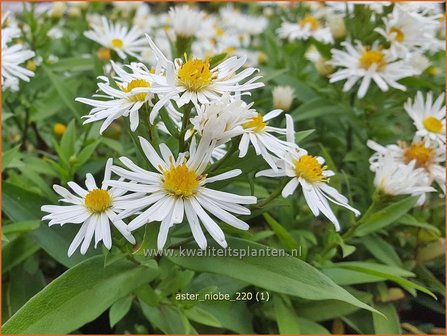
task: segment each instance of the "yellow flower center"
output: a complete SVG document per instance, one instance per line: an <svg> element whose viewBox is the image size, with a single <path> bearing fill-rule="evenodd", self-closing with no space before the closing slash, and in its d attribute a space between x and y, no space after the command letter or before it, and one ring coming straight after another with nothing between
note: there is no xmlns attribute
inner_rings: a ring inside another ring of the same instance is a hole
<svg viewBox="0 0 447 336"><path fill-rule="evenodd" d="M424 143L414 143L405 149L403 157L405 162L408 163L414 160L416 161L416 167L420 168L429 165L432 161L433 163L434 155L433 149L424 145Z"/></svg>
<svg viewBox="0 0 447 336"><path fill-rule="evenodd" d="M213 74L210 69L210 64L208 60L190 59L183 64L179 69L177 73L179 82L189 91L198 92L208 86L212 81Z"/></svg>
<svg viewBox="0 0 447 336"><path fill-rule="evenodd" d="M257 116L250 118L249 121L245 122L242 126L246 129L253 128L253 129L255 132L259 132L263 131L267 124L268 123L264 122L263 116L259 113L258 112Z"/></svg>
<svg viewBox="0 0 447 336"><path fill-rule="evenodd" d="M308 15L307 15L300 21L299 22L300 27L304 28L306 25L309 26L312 31L316 31L320 26L320 22L315 17Z"/></svg>
<svg viewBox="0 0 447 336"><path fill-rule="evenodd" d="M217 37L221 37L225 34L225 30L221 27L217 26L215 28L215 33Z"/></svg>
<svg viewBox="0 0 447 336"><path fill-rule="evenodd" d="M126 93L130 93L133 89L138 88L150 87L151 85L148 81L141 79L135 79L130 82L125 86L121 87L121 90ZM128 99L135 102L138 101L144 101L146 98L148 93L142 92L141 93L137 93L130 97L128 97Z"/></svg>
<svg viewBox="0 0 447 336"><path fill-rule="evenodd" d="M124 44L123 40L116 38L114 39L112 39L111 43L113 47L118 48L122 48Z"/></svg>
<svg viewBox="0 0 447 336"><path fill-rule="evenodd" d="M182 164L175 167L172 163L169 170L163 171L163 185L166 190L173 195L180 197L188 197L194 194L203 176L200 176L194 171L189 170L185 163Z"/></svg>
<svg viewBox="0 0 447 336"><path fill-rule="evenodd" d="M85 198L85 205L91 213L101 213L103 212L112 206L112 199L109 194L108 191L100 189L94 189L87 194Z"/></svg>
<svg viewBox="0 0 447 336"><path fill-rule="evenodd" d="M399 29L395 27L393 27L390 29L390 33L395 33L395 40L399 42L403 42L405 37L404 33Z"/></svg>
<svg viewBox="0 0 447 336"><path fill-rule="evenodd" d="M430 117L426 117L423 121L423 126L429 131L435 133L440 133L442 130L442 121L432 116L428 116Z"/></svg>
<svg viewBox="0 0 447 336"><path fill-rule="evenodd" d="M359 62L361 67L367 70L374 64L378 65L377 66L378 71L379 70L384 68L386 64L385 57L384 53L382 51L372 50L365 50L361 55Z"/></svg>
<svg viewBox="0 0 447 336"><path fill-rule="evenodd" d="M324 168L325 170L327 166L322 166L314 156L308 155L302 155L298 160L294 162L295 166L295 171L297 176L303 178L307 181L312 183L319 182L326 180L326 179L323 175Z"/></svg>
<svg viewBox="0 0 447 336"><path fill-rule="evenodd" d="M60 123L55 123L53 127L53 131L55 135L59 136L63 135L66 129L66 126L64 124Z"/></svg>

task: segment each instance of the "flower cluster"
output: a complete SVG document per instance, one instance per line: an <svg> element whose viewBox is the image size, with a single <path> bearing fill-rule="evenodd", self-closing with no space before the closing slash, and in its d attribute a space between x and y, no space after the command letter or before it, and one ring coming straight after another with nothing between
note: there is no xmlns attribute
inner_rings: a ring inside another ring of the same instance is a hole
<svg viewBox="0 0 447 336"><path fill-rule="evenodd" d="M442 165L445 161L445 113L446 107L443 103L445 94L441 94L433 103L433 95L430 91L425 98L422 93L418 92L414 102L411 98L405 103L404 108L413 121L417 131L411 143L401 141L397 144L382 146L371 140L368 141L368 146L377 152L370 158L371 170L376 173L374 183L379 191L387 195L403 195L407 194L419 196L417 204L422 205L426 200L426 193L437 191L432 187L433 181L437 184L443 195L445 195L446 174L445 169Z"/></svg>
<svg viewBox="0 0 447 336"><path fill-rule="evenodd" d="M261 157L270 168L266 170L260 170L256 176L281 177L288 183L281 185L283 198L293 195L299 186L312 213L317 216L322 212L340 231L340 225L328 202L343 206L359 216L360 212L348 205L348 199L327 183L334 172L328 169L323 158L312 155L295 143L294 123L291 116L283 112L292 104L294 93L290 86L278 87L274 93L275 106L280 107L264 114L255 109L254 103L242 100L254 90L264 86L257 69L251 66L246 53L227 52L226 56L209 57L229 48L240 48L243 41L261 33L266 21L253 18L229 8L223 8L219 19L188 7L181 6L171 9L165 19L172 24L172 29L166 29L175 42L176 48L165 53L157 43L158 37L145 34L146 46L142 42L143 36L140 29L112 23L102 17L84 35L112 51L122 60L132 57L137 61L123 64L111 61L107 73L99 78L97 94L92 98L76 98L77 101L92 107L84 123L102 121L101 135L116 119L129 118L129 130L141 136L133 135L136 145L145 156L146 166L139 166L129 157L122 157L113 165L108 161L101 189L97 188L92 176L88 175L85 190L73 182L68 183L74 194L55 184L54 190L64 198L60 200L74 205L64 206L43 206L42 210L49 213L44 219L50 219L50 224L83 223L69 250L70 256L81 243L81 253L85 253L94 235L96 244L102 240L106 249L111 247L110 224L116 227L130 243L135 243L131 232L149 223L160 222L157 247L161 249L165 246L169 231L176 224L187 223L196 242L202 250L208 245L202 227L221 246L226 247L227 243L219 221L245 231L250 227L239 217L251 214L249 206L258 203L255 196L240 195L212 188L214 182L233 179L242 173L237 164L234 169L218 170L228 158L233 156L241 160L250 160L248 153ZM173 148L158 142L158 131L177 139L178 146ZM208 42L204 35L215 42L212 48L206 49L203 44ZM232 34L238 34L238 43L231 44ZM274 126L280 124L280 117L286 120L285 128ZM148 63L143 55L148 50L152 60ZM210 26L215 28L213 34L209 34ZM174 52L181 57L172 59ZM311 27L313 21L306 17ZM256 29L246 29L255 24ZM119 178L113 180L112 173Z"/></svg>

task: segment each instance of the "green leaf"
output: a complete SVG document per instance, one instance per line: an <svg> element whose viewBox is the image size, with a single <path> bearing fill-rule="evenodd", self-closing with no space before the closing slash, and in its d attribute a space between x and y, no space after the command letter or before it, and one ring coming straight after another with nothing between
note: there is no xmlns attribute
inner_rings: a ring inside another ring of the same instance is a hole
<svg viewBox="0 0 447 336"><path fill-rule="evenodd" d="M291 305L286 303L279 295L273 295L273 305L279 332L281 334L300 334L300 328L297 317L296 313Z"/></svg>
<svg viewBox="0 0 447 336"><path fill-rule="evenodd" d="M295 132L295 143L299 144L301 142L304 140L313 133L315 132L315 129L311 129L307 130L299 131Z"/></svg>
<svg viewBox="0 0 447 336"><path fill-rule="evenodd" d="M343 268L332 267L330 268L323 268L321 271L335 282L336 284L344 286L345 285L349 285L369 283L379 282L384 281L382 277L375 276Z"/></svg>
<svg viewBox="0 0 447 336"><path fill-rule="evenodd" d="M20 158L21 156L19 149L20 146L19 145L15 147L14 147L9 150L2 153L2 173L13 161L14 160Z"/></svg>
<svg viewBox="0 0 447 336"><path fill-rule="evenodd" d="M94 152L96 148L99 143L99 140L98 140L84 147L77 156L76 159L76 164L79 166L81 166L88 161Z"/></svg>
<svg viewBox="0 0 447 336"><path fill-rule="evenodd" d="M384 317L377 314L373 314L373 322L374 326L375 334L402 334L402 330L401 330L399 317L393 304L389 303L377 303L373 306L384 314Z"/></svg>
<svg viewBox="0 0 447 336"><path fill-rule="evenodd" d="M60 71L80 72L83 71L94 71L94 66L91 57L72 57L68 58L61 59L57 62L47 67L55 72Z"/></svg>
<svg viewBox="0 0 447 336"><path fill-rule="evenodd" d="M280 240L284 245L285 246L290 249L297 249L298 245L297 241L293 238L285 228L272 217L267 213L264 213L263 215L265 219L272 229L276 234Z"/></svg>
<svg viewBox="0 0 447 336"><path fill-rule="evenodd" d="M334 116L343 113L344 111L343 107L318 97L310 100L308 99L301 105L298 108L291 112L291 114L295 122L300 121L311 119L328 115Z"/></svg>
<svg viewBox="0 0 447 336"><path fill-rule="evenodd" d="M42 65L42 69L43 68L47 76L55 88L60 97L66 106L72 113L75 118L78 119L79 115L76 107L74 103L74 98L76 98L71 95L71 91L66 84L62 77L56 75L51 71L49 67Z"/></svg>
<svg viewBox="0 0 447 336"><path fill-rule="evenodd" d="M302 334L307 334L305 335L314 334L319 334L317 335L326 334L330 334L330 332L324 327L319 324L312 321L308 319L300 318L302 317L297 317L298 323L300 327L301 333Z"/></svg>
<svg viewBox="0 0 447 336"><path fill-rule="evenodd" d="M41 205L46 204L46 199L39 195L7 182L2 182L2 209L9 218L14 221L17 222L29 220L40 219L43 213L40 210Z"/></svg>
<svg viewBox="0 0 447 336"><path fill-rule="evenodd" d="M138 266L128 261L117 262L104 269L103 264L103 256L98 256L87 260L68 270L46 287L29 301L3 325L2 332L6 334L51 334L57 334L69 333L98 317L115 301L129 294L135 288L146 282L151 281L157 274L157 269Z"/></svg>
<svg viewBox="0 0 447 336"><path fill-rule="evenodd" d="M32 220L28 221L23 221L10 224L6 225L3 225L2 229L2 233L7 234L14 234L23 233L27 232L32 231L40 227L40 220Z"/></svg>
<svg viewBox="0 0 447 336"><path fill-rule="evenodd" d="M70 158L75 152L75 145L76 135L75 122L73 119L69 124L64 133L61 139L60 145L61 155L63 157L68 161Z"/></svg>
<svg viewBox="0 0 447 336"><path fill-rule="evenodd" d="M349 269L360 272L366 273L375 276L381 277L395 282L407 289L412 288L428 294L436 299L436 296L432 292L425 288L417 284L403 278L404 277L412 277L415 275L410 272L396 267L392 267L384 265L362 262L343 262L334 264L336 266Z"/></svg>
<svg viewBox="0 0 447 336"><path fill-rule="evenodd" d="M129 295L118 300L112 305L109 311L109 318L110 326L113 328L115 325L117 323L128 313L131 307L133 299L133 295Z"/></svg>
<svg viewBox="0 0 447 336"><path fill-rule="evenodd" d="M359 308L349 304L335 300L322 300L324 301L313 302L310 304L301 304L297 305L296 311L298 316L314 321L324 321L333 319L342 316L347 315L359 310ZM353 291L353 292L357 298L364 302L370 302L373 296L369 293L357 291Z"/></svg>
<svg viewBox="0 0 447 336"><path fill-rule="evenodd" d="M395 266L401 268L403 267L402 263L398 255L392 246L384 240L377 235L372 234L362 238L362 242L370 253L376 258L380 261L384 262L386 264L391 266Z"/></svg>
<svg viewBox="0 0 447 336"><path fill-rule="evenodd" d="M197 257L191 256L173 256L168 258L175 263L183 267L198 271L221 274L229 276L275 292L299 297L311 300L316 300L333 299L343 301L368 310L376 311L354 297L323 274L308 264L294 257L277 257L267 256L267 250L272 249L262 245L248 241L234 238L228 238L229 246L235 251L246 251L250 249L251 256L240 258L235 256L231 257L222 257L216 258L208 256ZM259 257L252 256L255 250Z"/></svg>
<svg viewBox="0 0 447 336"><path fill-rule="evenodd" d="M29 236L23 235L12 241L2 247L2 273L8 272L15 266L21 263L39 250L39 246L35 244L35 243Z"/></svg>
<svg viewBox="0 0 447 336"><path fill-rule="evenodd" d="M177 308L168 305L162 304L156 307L152 307L147 305L140 300L140 303L143 313L151 324L166 334L189 334L190 325L186 317L183 317Z"/></svg>
<svg viewBox="0 0 447 336"><path fill-rule="evenodd" d="M216 317L206 310L202 308L197 306L193 306L193 307L185 311L185 313L188 318L189 319L193 321L201 324L219 328L223 327L221 323Z"/></svg>
<svg viewBox="0 0 447 336"><path fill-rule="evenodd" d="M381 210L378 211L365 218L360 220L361 224L356 232L356 236L360 237L377 231L393 223L403 216L411 209L414 207L417 201L418 197L409 197L401 200L397 202L395 202Z"/></svg>

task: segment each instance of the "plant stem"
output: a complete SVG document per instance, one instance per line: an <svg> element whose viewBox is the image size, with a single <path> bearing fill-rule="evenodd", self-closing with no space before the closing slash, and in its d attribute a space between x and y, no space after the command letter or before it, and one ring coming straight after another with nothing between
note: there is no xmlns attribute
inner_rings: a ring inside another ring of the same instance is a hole
<svg viewBox="0 0 447 336"><path fill-rule="evenodd" d="M286 184L287 184L288 180L287 178L283 178L281 182L277 187L270 195L268 198L259 203L254 206L257 208L261 208L263 207L278 197L281 193Z"/></svg>
<svg viewBox="0 0 447 336"><path fill-rule="evenodd" d="M25 122L22 134L22 140L20 148L21 151L24 151L26 148L26 144L28 135L29 123L29 110L27 107L25 110L26 115L25 118Z"/></svg>
<svg viewBox="0 0 447 336"><path fill-rule="evenodd" d="M179 153L184 152L185 148L185 136L189 123L189 119L191 111L192 106L191 103L187 105L186 106L183 113L182 124L181 130L179 136Z"/></svg>
<svg viewBox="0 0 447 336"><path fill-rule="evenodd" d="M233 139L225 155L219 160L210 166L207 172L208 174L214 171L215 171L223 165L234 153L238 148L238 146L240 139L237 140Z"/></svg>

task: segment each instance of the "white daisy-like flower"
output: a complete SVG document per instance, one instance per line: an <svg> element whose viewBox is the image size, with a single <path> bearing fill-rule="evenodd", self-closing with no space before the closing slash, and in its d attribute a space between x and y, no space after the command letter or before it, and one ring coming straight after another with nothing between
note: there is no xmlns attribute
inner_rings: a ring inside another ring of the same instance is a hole
<svg viewBox="0 0 447 336"><path fill-rule="evenodd" d="M286 176L291 178L282 191L282 196L285 198L293 194L298 186L301 185L304 197L313 214L317 216L321 213L329 219L334 225L338 232L340 229L340 225L328 202L328 200L338 205L346 208L352 211L357 217L361 213L349 205L346 197L342 195L334 188L327 184L329 177L334 175L333 171L327 169L324 165L324 159L321 157L317 157L310 155L303 149L292 151L284 153L282 160L279 161L280 169L276 171L271 169L260 171L255 176L278 177Z"/></svg>
<svg viewBox="0 0 447 336"><path fill-rule="evenodd" d="M370 148L377 152L370 158L371 170L375 171L380 167L383 157L388 153L394 158L396 162L403 164L408 164L413 161L415 161L415 167L424 169L427 173L429 178L429 184L431 184L434 180L439 186L445 195L445 186L446 180L445 167L440 164L445 161L445 148L438 143L434 142L426 141L420 137L416 136L411 144L400 142L396 145L382 146L371 140L367 143Z"/></svg>
<svg viewBox="0 0 447 336"><path fill-rule="evenodd" d="M427 50L429 47L431 42L435 37L435 33L440 23L436 20L428 20L428 18L416 13L412 13L400 6L395 6L392 13L383 19L385 26L384 28L379 27L374 29L379 33L386 38L386 40L390 42L390 52L399 57L403 58L407 58L410 53L416 50Z"/></svg>
<svg viewBox="0 0 447 336"><path fill-rule="evenodd" d="M243 124L246 123L247 119L257 116L257 114L255 110L250 107L254 104L253 103L248 105L240 99L235 99L228 95L224 95L222 99L214 101L208 104L201 105L197 111L197 115L190 119L193 129L192 131L200 135L205 133L210 134L212 140L216 141L216 147L224 144L232 138L242 134L244 131Z"/></svg>
<svg viewBox="0 0 447 336"><path fill-rule="evenodd" d="M433 103L433 93L429 91L425 100L422 92L418 91L413 103L411 98L403 105L406 111L412 119L417 129L417 135L427 137L432 140L445 144L446 140L446 121L445 117L446 111L446 107L443 103L445 94L443 92Z"/></svg>
<svg viewBox="0 0 447 336"><path fill-rule="evenodd" d="M293 23L284 21L281 26L277 31L279 37L290 41L301 40L307 40L311 37L320 42L328 44L333 44L333 39L331 31L328 27L322 25L321 21L311 15L307 15L296 23Z"/></svg>
<svg viewBox="0 0 447 336"><path fill-rule="evenodd" d="M407 63L401 60L397 60L388 50L382 49L376 43L371 47L365 47L358 40L355 46L347 41L340 43L345 47L346 51L334 49L331 50L332 54L332 59L328 63L334 66L344 68L338 70L330 76L330 83L342 80L346 80L343 91L349 91L359 81L361 81L357 95L360 99L364 97L372 81L383 91L387 91L390 87L404 91L407 89L397 81L403 78L419 74L419 70L412 67Z"/></svg>
<svg viewBox="0 0 447 336"><path fill-rule="evenodd" d="M136 27L132 27L130 30L125 24L109 22L107 18L103 16L101 19L101 24L97 24L91 23L92 30L84 32L84 36L98 43L104 47L114 50L121 59L126 59L128 54L129 55L141 60L141 53L148 49L143 33Z"/></svg>
<svg viewBox="0 0 447 336"><path fill-rule="evenodd" d="M80 187L76 182L68 182L69 187L74 191L74 194L62 186L56 185L53 186L54 190L62 197L61 202L72 204L60 206L56 205L48 205L42 206L41 210L50 214L44 216L41 220L49 220L49 225L59 224L63 225L68 223L80 225L80 229L73 240L68 250L68 256L71 256L81 244L80 253L85 254L94 236L95 247L101 240L106 248L110 249L112 245L110 223L118 229L118 230L130 243L135 244L135 239L123 221L117 217L117 213L130 202L131 203L140 198L142 193L134 193L125 196L126 191L112 187L106 181L110 179L111 173L112 159L109 159L106 165L104 179L100 188L98 188L92 174L87 174L85 184L87 189Z"/></svg>
<svg viewBox="0 0 447 336"><path fill-rule="evenodd" d="M205 16L203 12L186 5L171 7L169 11L169 16L170 16L173 29L176 35L181 38L190 38L194 36L199 31L202 24Z"/></svg>
<svg viewBox="0 0 447 336"><path fill-rule="evenodd" d="M294 89L290 86L278 86L273 89L272 93L273 101L273 105L275 109L280 109L285 111L289 110L292 104L294 97Z"/></svg>
<svg viewBox="0 0 447 336"><path fill-rule="evenodd" d="M76 98L76 101L92 106L93 108L88 115L84 116L85 120L84 124L102 120L104 120L100 130L101 135L109 125L115 120L122 116L129 117L131 130L135 131L139 124L139 109L145 104L150 104L152 94L148 91L152 85L148 80L147 76L143 78L140 73L149 71L142 63L134 63L127 67L132 70L132 73L127 73L122 67L111 61L112 68L116 75L114 79L118 88L115 88L110 82L108 77L102 76L98 77L102 81L97 84L99 89L103 94L92 96L100 99Z"/></svg>
<svg viewBox="0 0 447 336"><path fill-rule="evenodd" d="M175 100L176 104L180 107L191 102L199 109L199 104L204 104L218 99L226 93L235 93L244 92L261 87L265 84L256 81L262 76L256 76L243 83L240 82L249 77L258 70L254 68L246 68L239 73L235 73L245 64L246 57L230 57L212 68L208 59L202 59L190 58L183 61L177 58L174 63L166 58L148 35L146 35L151 48L154 52L157 59L156 73L152 75L153 87L151 91L158 95L159 100L154 106L150 115L150 122L153 123L159 112L160 108L171 100Z"/></svg>
<svg viewBox="0 0 447 336"><path fill-rule="evenodd" d="M244 132L241 138L239 146L239 157L242 158L247 154L250 142L252 144L257 155L261 155L271 168L276 171L278 169L276 163L277 158L282 156L285 151L298 148L297 147L294 142L286 141L279 139L271 133L286 135L291 132L290 128L293 127L293 122L292 118L288 113L286 116L287 127L285 129L269 126L268 122L281 114L283 111L279 109L276 109L263 116L259 112L254 116L247 119L242 125Z"/></svg>
<svg viewBox="0 0 447 336"><path fill-rule="evenodd" d="M11 40L19 35L19 31L15 28L7 28L2 29L2 41L1 46L2 50L1 61L2 85L2 90L9 89L16 92L19 88L19 79L28 82L30 81L30 77L34 76L35 73L19 65L35 56L35 52L27 49L22 44L8 45ZM6 18L6 14L2 18L2 25Z"/></svg>
<svg viewBox="0 0 447 336"><path fill-rule="evenodd" d="M420 196L416 205L421 205L425 200L425 193L437 191L429 185L431 185L427 172L422 168L416 168L416 159L407 164L403 164L396 161L394 155L390 152L388 152L381 156L377 165L371 167L375 173L374 184L380 192L386 195L393 196L405 195Z"/></svg>
<svg viewBox="0 0 447 336"><path fill-rule="evenodd" d="M185 153L181 153L176 160L168 147L164 144L160 145L161 158L148 141L140 137L140 143L149 161L157 172L153 172L142 169L125 157L119 159L129 170L113 166L112 171L131 182L109 181L110 185L132 192L142 192L150 194L129 205L128 211L132 213L136 209L143 212L129 223L129 229L134 230L152 221L161 221L157 242L158 249L162 249L166 242L169 230L172 226L183 222L185 215L191 229L193 236L200 248L205 249L207 245L207 241L202 230L200 221L215 241L223 247L228 246L223 232L216 222L209 214L238 229L247 230L250 226L232 214L246 215L250 214L250 210L240 204L256 204L256 197L250 196L242 196L208 188L207 184L235 177L241 173L238 168L209 178L203 174L210 160L214 145L205 134L197 147L193 137L189 152L188 159ZM123 213L127 215L126 209Z"/></svg>

